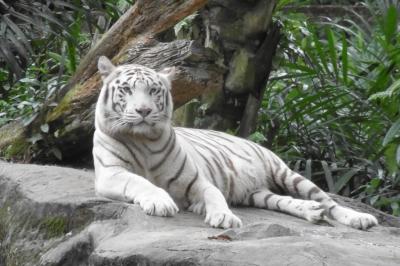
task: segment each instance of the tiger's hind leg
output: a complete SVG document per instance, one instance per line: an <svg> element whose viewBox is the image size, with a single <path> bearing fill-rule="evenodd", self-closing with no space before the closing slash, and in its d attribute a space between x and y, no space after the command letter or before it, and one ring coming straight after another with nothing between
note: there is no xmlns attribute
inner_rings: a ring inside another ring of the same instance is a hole
<svg viewBox="0 0 400 266"><path fill-rule="evenodd" d="M353 228L365 230L378 224L377 218L367 213L360 212L341 206L334 201L331 197L312 182L299 174L291 170L285 165L275 174L274 179L278 186L289 194L302 199L315 201L321 204L325 210L324 214L333 219L343 224L353 227Z"/></svg>
<svg viewBox="0 0 400 266"><path fill-rule="evenodd" d="M313 223L317 222L323 219L324 208L321 203L311 200L296 199L290 196L284 196L276 194L267 189L256 191L250 194L245 201L249 207L250 206L283 212L295 216L305 219Z"/></svg>

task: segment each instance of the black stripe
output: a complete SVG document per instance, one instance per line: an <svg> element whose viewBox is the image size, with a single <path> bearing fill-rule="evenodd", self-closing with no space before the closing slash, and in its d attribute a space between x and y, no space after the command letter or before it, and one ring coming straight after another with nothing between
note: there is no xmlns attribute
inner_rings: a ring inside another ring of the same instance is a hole
<svg viewBox="0 0 400 266"><path fill-rule="evenodd" d="M198 142L200 141L196 139L192 139L196 137L191 134L186 133L188 132L180 131L181 133L186 134L186 138L188 141L193 143L193 142L204 149L210 152L213 156L218 158L218 154L214 151L208 146L203 144L204 143ZM195 145L192 146L196 147ZM201 154L200 151L199 154ZM184 135L183 137L185 137Z"/></svg>
<svg viewBox="0 0 400 266"><path fill-rule="evenodd" d="M132 157L137 165L142 169L144 169L143 165L142 164L136 156L134 152L129 146L122 142L119 143L126 148L129 152Z"/></svg>
<svg viewBox="0 0 400 266"><path fill-rule="evenodd" d="M126 145L125 142L123 142L121 141L122 144L128 148L126 149L130 149L127 147L133 146L133 147L139 154L143 154L143 152L139 146L137 146L133 141L129 141Z"/></svg>
<svg viewBox="0 0 400 266"><path fill-rule="evenodd" d="M149 171L153 171L157 169L165 162L167 158L170 154L172 150L175 146L176 138L174 133L173 135L173 139L172 144L171 144L161 160L149 169L151 170Z"/></svg>
<svg viewBox="0 0 400 266"><path fill-rule="evenodd" d="M118 167L124 168L127 171L129 171L125 166L117 164L112 164L114 165L109 164L105 164L100 157L96 154L94 156L96 160L100 163L103 168Z"/></svg>
<svg viewBox="0 0 400 266"><path fill-rule="evenodd" d="M137 82L139 78L138 75L133 83L133 87L136 87L136 82Z"/></svg>
<svg viewBox="0 0 400 266"><path fill-rule="evenodd" d="M279 205L279 204L282 200L282 198L280 199L276 202L276 206L278 210L281 210L280 206Z"/></svg>
<svg viewBox="0 0 400 266"><path fill-rule="evenodd" d="M112 139L120 145L124 147L129 152L131 156L134 160L137 165L142 169L143 169L143 166L138 159L135 154L130 148L129 146L128 146L124 143L114 138ZM102 139L100 138L102 137L98 136L99 139ZM131 163L129 162L128 162L129 164Z"/></svg>
<svg viewBox="0 0 400 266"><path fill-rule="evenodd" d="M205 145L202 143L197 139L192 139L197 136L194 136L187 132L178 130L178 133L183 133L183 137L187 136L186 137L186 138L189 142L193 142L198 145L197 146L202 148L208 151L213 155L212 160L218 169L220 174L223 179L224 182L223 183L224 186L222 190L226 189L227 190L229 189L228 184L229 181L225 174L226 174L224 170L221 166L222 163L221 162L217 153L210 148L209 146ZM200 152L197 153L201 154ZM196 147L195 144L194 147ZM227 191L228 193L230 192L228 191Z"/></svg>
<svg viewBox="0 0 400 266"><path fill-rule="evenodd" d="M230 184L229 188L228 199L232 199L232 198L234 191L235 187L234 178L231 176L228 176L228 178L230 177Z"/></svg>
<svg viewBox="0 0 400 266"><path fill-rule="evenodd" d="M115 102L115 107L119 107L119 111L122 112L124 108L123 106L125 106L119 102L117 102L116 104Z"/></svg>
<svg viewBox="0 0 400 266"><path fill-rule="evenodd" d="M107 166L106 166L104 162L100 159L101 158L96 155L98 154L96 154L94 155L95 159L97 159L102 166L103 167L109 167Z"/></svg>
<svg viewBox="0 0 400 266"><path fill-rule="evenodd" d="M272 170L268 171L267 162L268 160L266 159L264 154L260 147L252 142L248 141L244 142L251 148L263 164L266 176L271 175L273 176L273 174ZM274 179L272 179L273 182L275 187L278 189L280 189L280 187L279 187ZM271 165L269 165L270 167L271 169Z"/></svg>
<svg viewBox="0 0 400 266"><path fill-rule="evenodd" d="M329 216L332 217L333 217L332 214L332 210L338 206L336 205L332 205L334 206L329 207L328 211L327 211Z"/></svg>
<svg viewBox="0 0 400 266"><path fill-rule="evenodd" d="M173 158L172 161L175 161L180 154L182 149L181 148L180 146L178 150L178 151ZM153 178L155 183L158 183L158 178L160 178L163 174L164 176L164 173L160 173L160 174L154 177Z"/></svg>
<svg viewBox="0 0 400 266"><path fill-rule="evenodd" d="M168 180L167 187L168 190L170 186L170 185L179 178L185 166L187 158L187 157L186 153L183 161L179 169L178 170L172 178Z"/></svg>
<svg viewBox="0 0 400 266"><path fill-rule="evenodd" d="M126 183L123 190L123 195L125 199L127 199L126 192L128 186L132 179L129 179Z"/></svg>
<svg viewBox="0 0 400 266"><path fill-rule="evenodd" d="M317 186L313 186L315 187L312 187L309 191L307 195L307 199L311 199L312 195L315 194L319 194L317 193L321 192L321 188L320 190Z"/></svg>
<svg viewBox="0 0 400 266"><path fill-rule="evenodd" d="M218 158L214 157L212 159L215 164L217 167L223 180L223 189L221 190L225 191L226 190L229 194L229 186L228 188L229 178L225 175L225 171L222 168L220 164L219 164L217 160L219 160Z"/></svg>
<svg viewBox="0 0 400 266"><path fill-rule="evenodd" d="M218 142L211 138L202 131L200 130L196 132L203 134L203 137L196 135L196 137L197 137L208 143L210 146L214 146L216 144L224 148L234 155L250 163L252 162L250 159L243 156L235 152L230 148L229 147ZM214 142L215 144L213 144Z"/></svg>
<svg viewBox="0 0 400 266"><path fill-rule="evenodd" d="M112 86L111 98L112 108L113 111L117 112L116 107L116 105L114 101L115 95L115 86Z"/></svg>
<svg viewBox="0 0 400 266"><path fill-rule="evenodd" d="M173 130L171 128L169 137L167 141L163 147L160 148L162 149L156 150L152 150L148 147L145 144L144 146L148 151L154 154L157 154L163 152L167 148L171 141L175 134Z"/></svg>
<svg viewBox="0 0 400 266"><path fill-rule="evenodd" d="M270 209L268 206L268 200L275 194L269 193L271 194L267 194L264 198L264 203L266 208L269 209Z"/></svg>
<svg viewBox="0 0 400 266"><path fill-rule="evenodd" d="M236 176L238 175L236 170L234 167L232 162L229 158L229 156L225 151L221 150L218 152L220 153L223 160L224 160L225 166L232 170L236 175ZM228 195L228 199L230 199L232 198L232 194L234 190L234 177L231 177L233 176L227 174L226 171L223 171L222 174L226 179L229 184Z"/></svg>
<svg viewBox="0 0 400 266"><path fill-rule="evenodd" d="M275 173L272 171L273 167L271 164L271 160L266 160L264 156L264 161L267 168L267 162L269 167L271 175L270 175L268 180L271 180L274 188L279 191L275 191L279 194L283 194L284 192L283 188L277 183Z"/></svg>
<svg viewBox="0 0 400 266"><path fill-rule="evenodd" d="M226 141L232 143L236 143L232 140L227 138L228 137L222 136L222 133L217 131L209 130L207 130L207 134L208 133L214 136L222 139Z"/></svg>
<svg viewBox="0 0 400 266"><path fill-rule="evenodd" d="M165 98L165 107L168 109L170 103L169 100L170 95L169 97L169 92L165 93L166 97Z"/></svg>
<svg viewBox="0 0 400 266"><path fill-rule="evenodd" d="M109 86L108 83L105 90L105 94L103 98L103 103L106 104L107 104L109 96Z"/></svg>
<svg viewBox="0 0 400 266"><path fill-rule="evenodd" d="M260 192L261 191L254 191L256 192L252 192L249 196L249 206L255 206L255 204L254 195Z"/></svg>
<svg viewBox="0 0 400 266"><path fill-rule="evenodd" d="M284 169L283 176L281 177L282 183L282 187L284 191L289 192L289 191L285 182L287 178L287 174L285 173L287 173L287 169ZM280 167L279 169L281 169ZM279 176L278 178L280 178Z"/></svg>
<svg viewBox="0 0 400 266"><path fill-rule="evenodd" d="M194 177L190 182L187 187L185 193L185 198L189 199L188 196L191 189L193 185L198 178L198 172L196 169L196 173Z"/></svg>
<svg viewBox="0 0 400 266"><path fill-rule="evenodd" d="M186 139L193 144L193 143L204 149L209 151L211 153L216 157L218 157L218 155L208 146L204 144L197 139L196 140L196 136L188 133L187 132L179 131L182 133L185 135L186 135ZM193 145L194 147L196 146L194 145ZM184 135L183 137L185 137Z"/></svg>
<svg viewBox="0 0 400 266"><path fill-rule="evenodd" d="M215 178L215 175L214 170L213 170L211 165L207 164L206 165L206 166L210 174L210 176L212 180L213 185L217 186L218 188L218 184Z"/></svg>
<svg viewBox="0 0 400 266"><path fill-rule="evenodd" d="M234 136L231 137L234 139L231 139L227 137L224 136L227 135L229 136L230 135L222 132L211 130L200 130L204 132L202 133L206 132L211 135L224 140L231 143L236 144ZM239 140L249 145L250 144L254 145L259 149L258 145L257 145L252 142L245 139L240 139L239 137ZM246 151L247 150L242 149L243 152L247 154L246 155L250 156L251 154Z"/></svg>
<svg viewBox="0 0 400 266"><path fill-rule="evenodd" d="M206 163L206 166L210 174L210 176L214 185L217 186L217 183L215 177L215 173L213 167L213 166L209 160L200 152L198 151L196 147L193 148L196 150L196 151L203 159Z"/></svg>
<svg viewBox="0 0 400 266"><path fill-rule="evenodd" d="M98 144L104 149L120 160L127 164L130 164L130 162L122 157L118 154L113 151L107 147L106 147L104 143L103 143L99 140L97 140Z"/></svg>
<svg viewBox="0 0 400 266"><path fill-rule="evenodd" d="M212 142L223 147L229 151L230 152L245 160L248 160L248 158L244 157L241 156L243 155L237 154L232 150L231 151L230 147L225 145L220 142L216 141L215 138L211 137L210 136L210 135L218 138L223 139L232 143L236 144L236 142L234 142L218 135L214 134L208 130L196 130L196 133L200 133L202 136L197 135L198 137L202 139L210 145L214 145L210 142Z"/></svg>
<svg viewBox="0 0 400 266"><path fill-rule="evenodd" d="M225 157L224 155L223 157L228 168L232 170L236 177L237 175L238 177L238 173L231 159L227 156Z"/></svg>
<svg viewBox="0 0 400 266"><path fill-rule="evenodd" d="M245 144L247 144L254 152L260 160L260 161L264 162L265 160L264 156L260 155L260 153L257 149L253 147L253 143L252 143L248 141L246 141ZM264 163L264 168L267 174L267 172L266 165Z"/></svg>
<svg viewBox="0 0 400 266"><path fill-rule="evenodd" d="M304 178L300 176L296 176L293 180L293 184L294 190L297 196L301 196L298 188L298 184L306 179L304 179Z"/></svg>
<svg viewBox="0 0 400 266"><path fill-rule="evenodd" d="M284 188L283 188L277 183L276 178L273 174L271 177L271 179L273 183L273 184L278 191L276 192L279 194L284 194L285 190L284 192Z"/></svg>

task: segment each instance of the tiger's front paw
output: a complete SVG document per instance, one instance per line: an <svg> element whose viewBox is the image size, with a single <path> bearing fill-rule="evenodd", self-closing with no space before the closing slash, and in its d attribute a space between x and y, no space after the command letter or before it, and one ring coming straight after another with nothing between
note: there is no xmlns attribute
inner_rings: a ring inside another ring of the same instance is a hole
<svg viewBox="0 0 400 266"><path fill-rule="evenodd" d="M172 216L176 214L179 210L175 203L168 193L162 189L157 189L157 190L142 194L135 199L135 203L139 203L140 206L145 213L149 215L160 216Z"/></svg>
<svg viewBox="0 0 400 266"><path fill-rule="evenodd" d="M229 210L227 211L218 211L210 212L206 214L205 222L211 226L213 227L224 228L224 229L228 228L241 227L242 223L240 219L236 216Z"/></svg>
<svg viewBox="0 0 400 266"><path fill-rule="evenodd" d="M377 219L373 216L367 213L354 212L356 213L350 215L346 218L343 219L344 223L354 228L358 229L365 230L369 228L378 224L378 223Z"/></svg>
<svg viewBox="0 0 400 266"><path fill-rule="evenodd" d="M315 223L323 219L324 210L323 206L319 203L315 201L309 200L308 200L303 203L304 208L303 210L304 214L304 218L309 221L313 223Z"/></svg>
<svg viewBox="0 0 400 266"><path fill-rule="evenodd" d="M365 213L359 212L339 206L337 206L332 210L332 214L335 219L341 223L352 227L358 229L365 230L373 226L378 225L378 222L375 216Z"/></svg>

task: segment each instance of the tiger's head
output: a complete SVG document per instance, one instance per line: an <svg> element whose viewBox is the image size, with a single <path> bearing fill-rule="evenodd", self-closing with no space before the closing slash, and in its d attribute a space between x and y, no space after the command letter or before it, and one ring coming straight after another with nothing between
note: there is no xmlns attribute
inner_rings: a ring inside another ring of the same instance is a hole
<svg viewBox="0 0 400 266"><path fill-rule="evenodd" d="M171 122L173 107L172 97L170 92L171 86L171 79L174 74L174 68L169 68L157 73L152 69L139 65L131 64L118 66L114 66L107 57L101 56L98 61L98 69L103 81L103 86L100 93L96 108L96 125L101 127L103 131L113 135L118 134L132 134L138 136L143 136L152 137L161 133Z"/></svg>

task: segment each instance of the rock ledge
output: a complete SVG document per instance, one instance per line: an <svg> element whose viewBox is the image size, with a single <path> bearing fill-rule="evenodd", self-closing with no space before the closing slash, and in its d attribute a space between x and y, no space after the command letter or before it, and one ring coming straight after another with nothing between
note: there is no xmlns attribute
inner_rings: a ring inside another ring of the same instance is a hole
<svg viewBox="0 0 400 266"><path fill-rule="evenodd" d="M235 208L234 212L242 219L245 227L238 229L223 230L210 228L203 223L203 218L188 212L182 212L171 218L153 217L145 215L137 205L109 201L95 196L93 186L94 172L60 167L16 164L0 162L0 266L8 265L137 265L320 265L400 265L400 228L379 226L363 232L334 223L317 225L281 213L249 208ZM400 223L399 219L391 217L393 223Z"/></svg>

